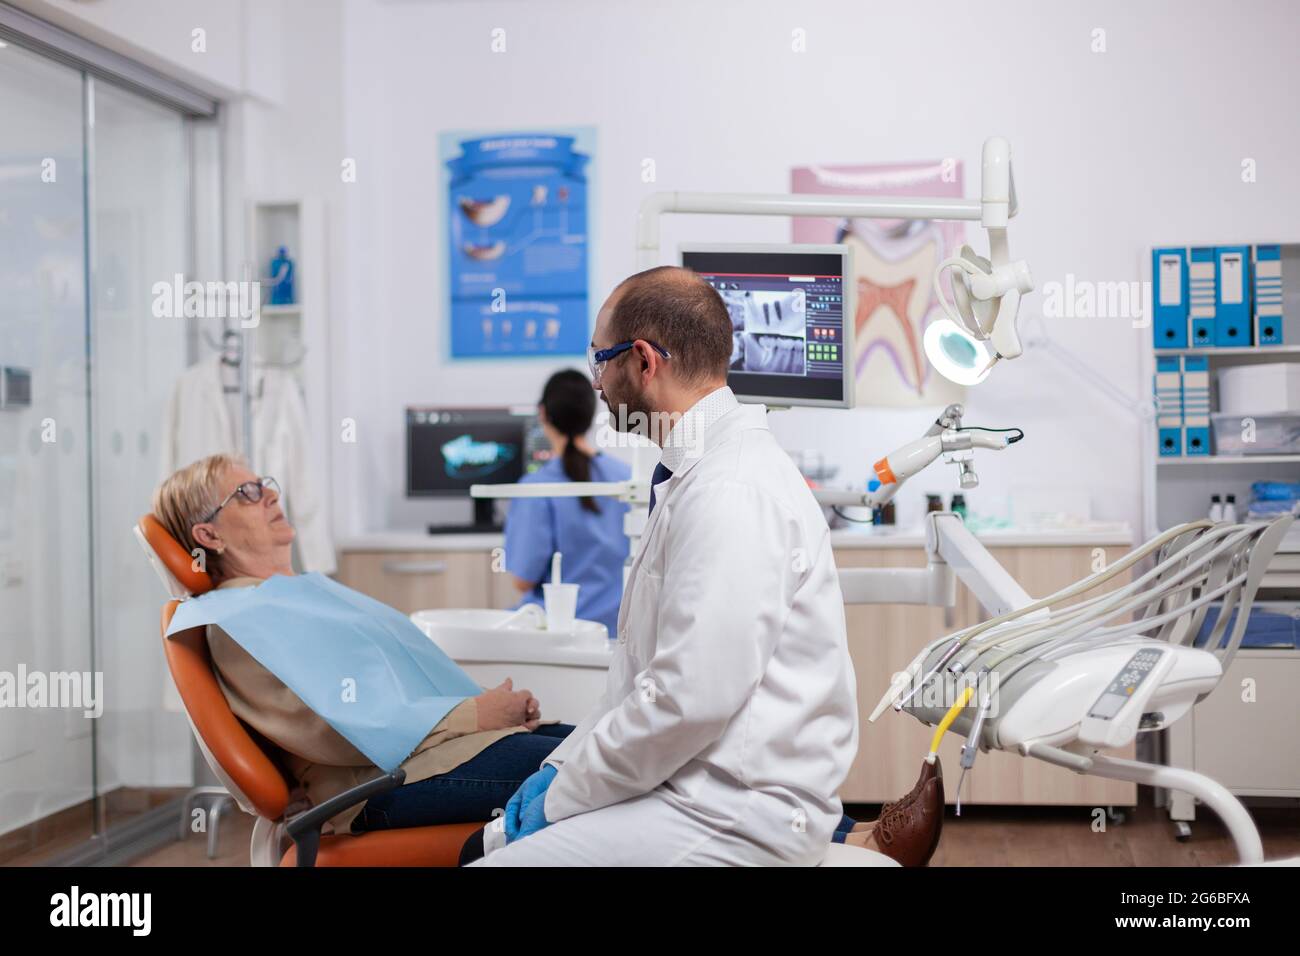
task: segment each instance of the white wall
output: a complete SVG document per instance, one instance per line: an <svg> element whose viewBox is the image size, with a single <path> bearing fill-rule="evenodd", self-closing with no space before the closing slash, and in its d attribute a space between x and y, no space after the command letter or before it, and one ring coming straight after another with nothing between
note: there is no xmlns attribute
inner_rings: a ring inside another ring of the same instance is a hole
<svg viewBox="0 0 1300 956"><path fill-rule="evenodd" d="M366 491L344 517L343 532L416 523L434 510L402 501L401 407L411 403L534 402L552 364L446 362L438 131L589 124L599 128L594 178L596 301L634 268L633 221L639 199L653 189L787 190L791 165L959 157L966 165L967 195L976 195L980 144L994 132L1012 141L1022 211L1012 229L1013 252L1028 258L1039 287L1070 274L1096 282L1143 279L1143 258L1155 241L1294 239L1300 191L1289 163L1300 143L1291 110L1299 79L1293 41L1300 20L1292 4L1266 1L1239 8L1209 0L1128 4L785 2L390 2L347 0L344 35L346 149L359 160L360 180L346 188L347 350L349 381L338 411L358 418L361 440L353 481ZM984 456L972 508L991 507L1019 485L1085 488L1095 516L1140 524L1137 420L1039 354L1003 366L968 397L970 423L1022 426L1028 439L1005 454ZM776 434L792 449L812 444L838 451L844 475L865 479L871 461L919 432L936 410L791 411L774 418ZM1055 320L1051 332L1133 397L1147 396L1137 359L1145 335L1127 319ZM788 241L788 222L679 217L666 223L664 250L686 239ZM955 479L937 467L902 499L903 519L914 518L925 490L955 491ZM490 52L490 30L506 28L507 53ZM642 158L656 159L658 183L640 181ZM1242 158L1257 160L1258 182L1241 183ZM790 52L794 28L807 30L807 53ZM1091 53L1094 27L1106 30L1106 53ZM1042 310L1037 294L1028 298L1021 316Z"/></svg>
<svg viewBox="0 0 1300 956"><path fill-rule="evenodd" d="M251 74L255 81L263 81L264 73L246 70L245 63L250 60L248 37L251 17L256 16L256 6L245 0L101 0L91 3L80 0L10 0L15 6L209 93L243 93L248 87L244 79ZM203 30L203 51L194 50L194 30ZM276 0L261 5L272 9L279 4Z"/></svg>

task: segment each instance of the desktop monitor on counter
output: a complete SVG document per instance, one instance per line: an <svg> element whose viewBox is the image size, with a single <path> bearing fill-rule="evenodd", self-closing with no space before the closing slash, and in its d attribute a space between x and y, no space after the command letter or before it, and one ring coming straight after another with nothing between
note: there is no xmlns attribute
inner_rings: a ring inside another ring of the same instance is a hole
<svg viewBox="0 0 1300 956"><path fill-rule="evenodd" d="M742 402L780 406L814 406L844 408L853 406L853 293L851 249L843 245L684 245L680 251L681 265L697 273L719 292L731 316L734 344L727 383Z"/></svg>
<svg viewBox="0 0 1300 956"><path fill-rule="evenodd" d="M469 525L429 525L429 533L480 532L500 532L501 526L494 521L494 499L468 499L471 485L515 483L541 465L549 451L532 408L492 408L408 407L406 411L406 488L408 497L462 498L474 501L474 522Z"/></svg>

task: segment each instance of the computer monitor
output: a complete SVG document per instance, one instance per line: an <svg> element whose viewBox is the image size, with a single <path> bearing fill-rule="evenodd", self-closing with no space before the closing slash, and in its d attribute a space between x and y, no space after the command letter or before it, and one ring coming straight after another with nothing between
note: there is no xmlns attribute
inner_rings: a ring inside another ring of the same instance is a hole
<svg viewBox="0 0 1300 956"><path fill-rule="evenodd" d="M538 466L537 458L542 452L537 443L535 410L500 408L445 408L409 407L406 413L407 497L444 497L467 498L473 484L513 483ZM472 525L430 525L429 533L489 532L502 530L494 521L494 499L472 499L474 503L474 521Z"/></svg>
<svg viewBox="0 0 1300 956"><path fill-rule="evenodd" d="M853 361L852 340L854 305L851 250L846 245L684 245L680 250L681 265L699 274L720 293L731 316L734 343L727 383L741 401L779 406L815 406L845 408L853 405Z"/></svg>

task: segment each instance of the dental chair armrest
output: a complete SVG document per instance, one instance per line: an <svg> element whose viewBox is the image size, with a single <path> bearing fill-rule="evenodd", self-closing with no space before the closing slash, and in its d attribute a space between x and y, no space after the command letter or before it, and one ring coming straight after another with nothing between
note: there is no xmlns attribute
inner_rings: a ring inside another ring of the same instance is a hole
<svg viewBox="0 0 1300 956"><path fill-rule="evenodd" d="M398 769L343 792L297 815L286 823L286 832L297 848L296 866L301 867L314 867L319 847L322 827L328 820L345 810L374 796L396 789L405 783L405 770Z"/></svg>

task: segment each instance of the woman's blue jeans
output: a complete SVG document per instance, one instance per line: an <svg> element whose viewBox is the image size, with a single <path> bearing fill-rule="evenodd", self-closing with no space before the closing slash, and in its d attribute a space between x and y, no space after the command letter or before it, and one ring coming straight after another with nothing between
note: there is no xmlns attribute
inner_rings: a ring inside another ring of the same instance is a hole
<svg viewBox="0 0 1300 956"><path fill-rule="evenodd" d="M541 725L532 733L515 733L500 739L469 760L448 772L406 785L369 799L365 807L352 824L352 832L448 824L491 821L494 810L502 810L526 778L539 769L546 758L573 729L572 724Z"/></svg>
<svg viewBox="0 0 1300 956"><path fill-rule="evenodd" d="M502 809L527 777L538 770L546 758L575 727L568 724L541 725L533 733L516 733L500 739L474 757L452 770L371 798L353 823L351 832L448 824L491 821L494 810ZM832 838L841 844L856 822L845 814Z"/></svg>

